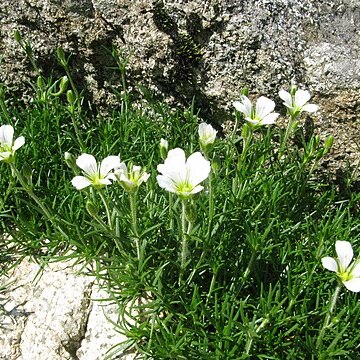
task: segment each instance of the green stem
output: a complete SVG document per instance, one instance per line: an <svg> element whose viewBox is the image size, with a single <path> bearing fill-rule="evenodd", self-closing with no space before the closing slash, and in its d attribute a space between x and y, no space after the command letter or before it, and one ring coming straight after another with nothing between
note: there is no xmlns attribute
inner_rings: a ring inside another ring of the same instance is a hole
<svg viewBox="0 0 360 360"><path fill-rule="evenodd" d="M170 230L172 230L174 225L173 222L174 224L173 213L173 194L169 192L169 220L170 218L169 226Z"/></svg>
<svg viewBox="0 0 360 360"><path fill-rule="evenodd" d="M181 232L182 239L181 250L181 271L183 271L185 267L187 255L187 225L186 214L187 200L182 200L182 206L181 225L182 223Z"/></svg>
<svg viewBox="0 0 360 360"><path fill-rule="evenodd" d="M58 223L55 217L52 213L43 203L37 196L34 192L31 186L28 185L24 179L22 175L16 168L13 163L10 163L10 165L13 175L15 175L19 181L23 188L39 207L42 211L43 213L53 225L57 226L56 227L65 238L68 238L67 234L66 234L62 228Z"/></svg>
<svg viewBox="0 0 360 360"><path fill-rule="evenodd" d="M283 154L287 143L293 129L293 125L296 118L295 116L290 115L290 119L287 125L287 126L284 137L282 140L278 154L279 159L281 158Z"/></svg>
<svg viewBox="0 0 360 360"><path fill-rule="evenodd" d="M139 237L137 221L137 209L136 198L136 194L135 192L133 193L129 193L130 205L131 212L132 224L134 236L134 240L136 247L137 255L139 261L140 259L140 252Z"/></svg>
<svg viewBox="0 0 360 360"><path fill-rule="evenodd" d="M250 351L254 338L249 332L249 338L248 336L247 341L245 347L245 354L248 355L250 354ZM268 324L269 321L266 317L257 328L255 331L256 335L257 334Z"/></svg>
<svg viewBox="0 0 360 360"><path fill-rule="evenodd" d="M111 215L108 202L107 201L104 195L102 190L100 189L99 188L98 192L101 199L105 208L106 213L108 221L108 225L110 230L114 230L112 228L112 222Z"/></svg>
<svg viewBox="0 0 360 360"><path fill-rule="evenodd" d="M77 125L75 117L73 111L70 115L75 132L76 137L80 147L83 152L84 150L85 152L86 148L81 138L79 129Z"/></svg>
<svg viewBox="0 0 360 360"><path fill-rule="evenodd" d="M333 294L328 312L324 320L324 323L316 342L316 348L317 350L321 350L322 346L323 337L327 328L328 328L331 319L333 315L334 309L342 286L339 283L336 288Z"/></svg>

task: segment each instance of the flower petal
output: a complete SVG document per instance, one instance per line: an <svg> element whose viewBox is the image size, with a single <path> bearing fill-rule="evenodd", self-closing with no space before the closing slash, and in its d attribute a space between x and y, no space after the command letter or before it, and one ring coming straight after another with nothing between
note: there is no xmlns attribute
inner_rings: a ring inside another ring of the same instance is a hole
<svg viewBox="0 0 360 360"><path fill-rule="evenodd" d="M13 151L15 151L20 148L20 147L24 145L25 141L25 138L22 136L18 137L14 142L13 149Z"/></svg>
<svg viewBox="0 0 360 360"><path fill-rule="evenodd" d="M163 164L158 165L157 169L163 175L171 179L174 183L178 184L186 180L186 175L185 154L183 150L179 148L176 148L169 151L168 155Z"/></svg>
<svg viewBox="0 0 360 360"><path fill-rule="evenodd" d="M195 194L201 191L201 189L202 191L204 187L200 185L199 185L195 187L191 190L190 194Z"/></svg>
<svg viewBox="0 0 360 360"><path fill-rule="evenodd" d="M354 278L350 279L352 280L344 281L343 283L345 287L349 290L353 292L360 292L360 278L358 277Z"/></svg>
<svg viewBox="0 0 360 360"><path fill-rule="evenodd" d="M314 104L307 104L302 107L302 111L305 111L311 113L316 112L318 110L319 106Z"/></svg>
<svg viewBox="0 0 360 360"><path fill-rule="evenodd" d="M176 188L175 184L171 179L167 177L162 175L158 175L156 178L158 183L160 187L170 192L176 193Z"/></svg>
<svg viewBox="0 0 360 360"><path fill-rule="evenodd" d="M105 177L110 171L114 169L119 167L121 163L120 161L120 157L118 156L108 156L102 160L100 167L100 175Z"/></svg>
<svg viewBox="0 0 360 360"><path fill-rule="evenodd" d="M351 244L347 241L336 241L335 247L336 251L338 257L339 269L340 272L345 271L348 267L353 257L353 250Z"/></svg>
<svg viewBox="0 0 360 360"><path fill-rule="evenodd" d="M91 185L92 184L90 180L85 177L81 176L75 176L71 181L72 185L78 190L80 190L86 187Z"/></svg>
<svg viewBox="0 0 360 360"><path fill-rule="evenodd" d="M282 90L279 91L279 97L284 101L284 105L287 107L292 107L292 97L290 93L282 89Z"/></svg>
<svg viewBox="0 0 360 360"><path fill-rule="evenodd" d="M357 260L354 264L351 269L351 275L355 277L360 277L360 260Z"/></svg>
<svg viewBox="0 0 360 360"><path fill-rule="evenodd" d="M7 145L10 147L13 145L12 142L13 141L14 129L11 125L2 125L0 128L0 145Z"/></svg>
<svg viewBox="0 0 360 360"><path fill-rule="evenodd" d="M266 116L265 116L261 122L263 125L272 124L273 124L278 117L280 115L277 113L271 113Z"/></svg>
<svg viewBox="0 0 360 360"><path fill-rule="evenodd" d="M338 265L335 259L331 257L325 257L321 259L322 264L325 269L335 272L338 272Z"/></svg>
<svg viewBox="0 0 360 360"><path fill-rule="evenodd" d="M94 156L89 154L82 154L77 158L76 163L78 167L84 171L84 173L90 177L94 176L98 173L96 160Z"/></svg>
<svg viewBox="0 0 360 360"><path fill-rule="evenodd" d="M297 90L294 97L295 105L299 107L302 107L310 100L311 96L309 92L305 90Z"/></svg>
<svg viewBox="0 0 360 360"><path fill-rule="evenodd" d="M256 105L256 116L262 119L273 111L275 107L275 105L274 101L271 100L266 97L262 96L257 100Z"/></svg>
<svg viewBox="0 0 360 360"><path fill-rule="evenodd" d="M211 169L210 162L206 160L200 152L196 152L190 155L186 163L187 181L194 187L196 186L208 177Z"/></svg>
<svg viewBox="0 0 360 360"><path fill-rule="evenodd" d="M250 117L252 112L252 106L253 108L251 101L244 95L242 95L240 101L234 101L233 105L235 108L237 110L241 112L246 116Z"/></svg>

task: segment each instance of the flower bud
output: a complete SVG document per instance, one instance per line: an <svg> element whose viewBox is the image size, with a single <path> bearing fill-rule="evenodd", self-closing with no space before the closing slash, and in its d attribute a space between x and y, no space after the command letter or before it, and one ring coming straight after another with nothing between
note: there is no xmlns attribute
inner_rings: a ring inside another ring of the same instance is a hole
<svg viewBox="0 0 360 360"><path fill-rule="evenodd" d="M168 150L168 141L162 138L161 138L159 146L160 151L160 155L163 160L165 160L167 156Z"/></svg>
<svg viewBox="0 0 360 360"><path fill-rule="evenodd" d="M33 171L29 164L26 162L24 162L21 173L22 173L24 179L28 185L31 185L32 183L32 173Z"/></svg>
<svg viewBox="0 0 360 360"><path fill-rule="evenodd" d="M198 130L200 146L202 151L205 155L207 157L208 157L210 152L213 148L216 137L217 132L210 124L202 123L201 123Z"/></svg>
<svg viewBox="0 0 360 360"><path fill-rule="evenodd" d="M221 164L221 161L219 156L215 156L212 162L211 161L211 166L214 172L215 173L219 172Z"/></svg>
<svg viewBox="0 0 360 360"><path fill-rule="evenodd" d="M195 207L192 203L188 202L187 202L185 210L185 215L188 222L193 223L195 220L196 222L197 215Z"/></svg>
<svg viewBox="0 0 360 360"><path fill-rule="evenodd" d="M62 48L60 46L56 51L57 55L60 65L65 66L66 64L65 54Z"/></svg>
<svg viewBox="0 0 360 360"><path fill-rule="evenodd" d="M19 31L20 30L15 29L14 32L14 38L16 42L20 43L22 41L22 37Z"/></svg>
<svg viewBox="0 0 360 360"><path fill-rule="evenodd" d="M244 139L248 139L251 134L252 131L250 126L249 123L244 123L244 124L241 131L241 137Z"/></svg>
<svg viewBox="0 0 360 360"><path fill-rule="evenodd" d="M66 94L67 98L67 100L69 103L69 104L73 105L75 103L76 99L74 92L72 90L68 90Z"/></svg>
<svg viewBox="0 0 360 360"><path fill-rule="evenodd" d="M329 150L332 146L334 141L334 137L335 136L332 135L328 136L325 140L324 144L325 148Z"/></svg>
<svg viewBox="0 0 360 360"><path fill-rule="evenodd" d="M41 89L44 87L44 81L42 77L43 76L38 76L37 79L37 86L40 90Z"/></svg>
<svg viewBox="0 0 360 360"><path fill-rule="evenodd" d="M85 206L87 211L91 216L96 217L98 216L99 209L98 208L92 201L88 200Z"/></svg>
<svg viewBox="0 0 360 360"><path fill-rule="evenodd" d="M249 88L245 87L241 89L240 95L244 95L244 96L248 97L249 93L248 89Z"/></svg>
<svg viewBox="0 0 360 360"><path fill-rule="evenodd" d="M61 94L65 92L68 86L69 82L68 78L67 76L63 76L60 81L59 89L59 93Z"/></svg>
<svg viewBox="0 0 360 360"><path fill-rule="evenodd" d="M70 152L65 152L64 157L66 165L76 173L78 173L78 168L76 164L76 160L73 154L69 153Z"/></svg>

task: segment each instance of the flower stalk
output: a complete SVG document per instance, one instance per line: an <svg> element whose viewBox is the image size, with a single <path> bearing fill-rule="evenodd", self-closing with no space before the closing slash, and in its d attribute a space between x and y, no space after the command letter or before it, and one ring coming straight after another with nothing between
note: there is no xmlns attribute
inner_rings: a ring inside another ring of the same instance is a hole
<svg viewBox="0 0 360 360"><path fill-rule="evenodd" d="M130 193L129 194L130 205L132 224L133 232L134 236L133 239L135 243L137 255L138 260L140 260L140 250L139 237L137 219L137 209L136 196L136 192L132 192Z"/></svg>
<svg viewBox="0 0 360 360"><path fill-rule="evenodd" d="M329 326L330 321L333 315L333 314L337 300L339 296L341 288L341 284L338 284L332 296L329 308L326 316L324 320L324 323L317 339L316 344L316 349L321 351L323 338L326 330Z"/></svg>

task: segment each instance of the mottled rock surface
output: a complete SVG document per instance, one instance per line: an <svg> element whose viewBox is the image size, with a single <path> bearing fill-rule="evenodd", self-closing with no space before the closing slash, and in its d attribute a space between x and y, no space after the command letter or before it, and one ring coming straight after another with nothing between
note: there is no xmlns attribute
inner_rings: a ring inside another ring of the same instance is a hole
<svg viewBox="0 0 360 360"><path fill-rule="evenodd" d="M358 112L360 104L359 33L360 3L354 0L331 0L327 1L307 0L207 0L150 1L140 0L21 0L17 1L3 0L0 10L1 28L0 52L3 56L0 78L9 88L24 91L28 79L33 79L35 74L12 38L13 29L19 29L25 38L31 41L37 61L44 74L64 75L62 69L56 62L55 49L61 45L67 54L73 54L70 62L74 78L79 86L87 88L87 96L98 104L117 104L111 89L121 90L119 73L109 51L113 47L128 59L128 86L134 89L138 83L144 84L156 93L163 95L170 101L188 106L194 96L205 120L220 123L232 117L232 101L238 96L240 88L247 86L254 97L262 94L274 98L280 106L278 91L294 83L310 90L314 96L314 101L321 105L319 113L313 117L317 130L324 134L334 133L336 137L333 158L344 164L347 160L354 164L359 160L360 126Z"/></svg>
<svg viewBox="0 0 360 360"><path fill-rule="evenodd" d="M107 301L98 301L108 297L105 292L99 289L92 277L78 275L71 262L50 264L39 277L40 266L25 260L6 277L0 278L0 286L7 284L0 297L0 304L4 307L0 311L0 360L103 360L107 351L113 346L127 339L115 331L113 323L109 321L117 322L117 307ZM123 354L122 359L135 359L135 354ZM121 358L114 356L109 359Z"/></svg>

